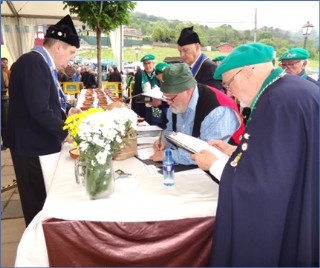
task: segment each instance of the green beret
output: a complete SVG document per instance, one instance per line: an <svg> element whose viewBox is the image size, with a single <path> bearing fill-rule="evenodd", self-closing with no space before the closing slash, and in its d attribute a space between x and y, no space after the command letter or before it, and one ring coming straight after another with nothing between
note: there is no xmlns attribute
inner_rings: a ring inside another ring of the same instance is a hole
<svg viewBox="0 0 320 268"><path fill-rule="evenodd" d="M172 64L165 68L163 74L163 81L161 84L161 90L163 93L174 94L180 93L188 89L195 87L197 83L192 74L190 70L188 65L184 63L175 63L177 64Z"/></svg>
<svg viewBox="0 0 320 268"><path fill-rule="evenodd" d="M141 62L143 62L149 60L154 60L155 58L155 56L151 54L148 54L146 55L141 58Z"/></svg>
<svg viewBox="0 0 320 268"><path fill-rule="evenodd" d="M308 51L302 48L291 48L281 55L278 60L280 61L285 60L296 60L301 59L299 60L307 59L311 56L310 55Z"/></svg>
<svg viewBox="0 0 320 268"><path fill-rule="evenodd" d="M214 80L222 80L222 74L233 69L241 67L255 64L271 62L273 59L274 51L273 47L260 43L250 43L241 45L232 50L232 51L220 64L217 68L214 74Z"/></svg>
<svg viewBox="0 0 320 268"><path fill-rule="evenodd" d="M221 56L218 56L212 59L212 61L221 61L227 57L223 55L219 55Z"/></svg>
<svg viewBox="0 0 320 268"><path fill-rule="evenodd" d="M169 66L169 64L165 62L161 62L159 63L155 66L155 70L158 72L163 73L164 69Z"/></svg>

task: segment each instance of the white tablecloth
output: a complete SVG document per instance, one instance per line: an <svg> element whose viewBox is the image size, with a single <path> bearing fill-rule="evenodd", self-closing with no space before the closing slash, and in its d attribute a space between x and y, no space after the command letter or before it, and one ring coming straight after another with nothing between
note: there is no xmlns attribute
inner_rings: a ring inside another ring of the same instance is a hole
<svg viewBox="0 0 320 268"><path fill-rule="evenodd" d="M136 174L136 179L140 185L135 190L127 192L123 190L117 182L115 190L111 197L105 199L95 200L90 200L85 191L84 186L75 183L74 164L75 160L70 157L68 152L71 147L69 144L64 144L58 166L43 209L34 219L25 231L19 244L16 259L16 266L49 266L48 258L42 225L43 221L49 218L56 218L68 220L105 221L139 222L169 220L215 216L218 196L218 185L210 179L208 175L196 173L176 173L175 178L176 182L174 187L165 187L163 184L163 178L161 174L149 178L142 162L135 158L131 158L123 161L114 161L114 170L120 168L126 172Z"/></svg>

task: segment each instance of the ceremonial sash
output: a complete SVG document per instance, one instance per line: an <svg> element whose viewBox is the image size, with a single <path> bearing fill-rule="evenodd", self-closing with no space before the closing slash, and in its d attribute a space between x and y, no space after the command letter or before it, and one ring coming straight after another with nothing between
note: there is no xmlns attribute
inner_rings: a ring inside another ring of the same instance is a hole
<svg viewBox="0 0 320 268"><path fill-rule="evenodd" d="M36 47L31 50L31 51L39 53L44 59L50 69L53 80L56 86L60 103L62 111L63 119L67 118L66 117L66 107L67 105L65 96L58 80L58 74L57 70L53 68L53 65L50 58L47 53L43 47Z"/></svg>
<svg viewBox="0 0 320 268"><path fill-rule="evenodd" d="M195 77L199 71L202 65L208 58L205 54L201 53L200 57L198 59L195 64L192 68L191 71L193 75L193 77Z"/></svg>

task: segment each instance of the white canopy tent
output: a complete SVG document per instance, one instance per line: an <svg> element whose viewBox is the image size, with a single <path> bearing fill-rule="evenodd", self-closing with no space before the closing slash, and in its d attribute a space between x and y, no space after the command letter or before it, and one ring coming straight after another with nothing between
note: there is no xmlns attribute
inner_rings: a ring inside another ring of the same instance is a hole
<svg viewBox="0 0 320 268"><path fill-rule="evenodd" d="M69 9L63 10L63 2L61 1L2 1L1 6L1 30L3 38L13 60L14 61L21 55L29 51L33 47L36 30L37 25L46 24L53 24L70 12Z"/></svg>
<svg viewBox="0 0 320 268"><path fill-rule="evenodd" d="M62 1L1 1L1 30L2 36L12 58L13 62L17 60L19 56L29 51L33 48L36 31L36 27L39 25L47 25L54 24L66 15L70 14L77 29L81 29L83 23L78 20L77 16L73 15L69 13L69 8L63 9L64 5ZM119 34L119 30L110 33L111 44L116 63L120 67L122 63L122 34Z"/></svg>

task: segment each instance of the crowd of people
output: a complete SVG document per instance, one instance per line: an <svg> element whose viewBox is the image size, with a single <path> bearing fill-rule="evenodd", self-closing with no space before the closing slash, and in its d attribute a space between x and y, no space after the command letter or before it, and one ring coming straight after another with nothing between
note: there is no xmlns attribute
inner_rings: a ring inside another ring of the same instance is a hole
<svg viewBox="0 0 320 268"><path fill-rule="evenodd" d="M319 266L319 82L309 78L305 71L310 55L304 48L292 48L279 57L280 67L274 66L274 47L260 43L251 43L238 46L229 55L210 60L202 51L200 38L191 26L182 30L177 41L177 46L182 63L168 63L157 60L151 53L140 58L144 68L127 76L130 85L134 80L133 96L130 100L131 108L151 125L157 125L164 129L161 140L154 143L154 154L150 157L154 161L162 161L165 149L171 149L174 162L185 165L196 165L211 174L219 182L219 197L212 242L212 250L208 266ZM10 71L6 70L7 59L2 57L2 103L9 102L9 109L3 112L1 133L4 147L10 148L25 220L27 226L43 207L52 174L47 170L54 171L63 141L68 140L68 134L63 128L65 116L82 111L65 106L65 98L59 82L68 81L83 82L86 89L98 85L93 69L74 65L72 73L67 71L69 61L73 59L80 44L72 19L69 15L47 29L43 46L23 55L15 62ZM203 140L227 154L225 158L218 159L208 150L193 154L175 146L165 139L165 135L172 131L178 131ZM121 72L114 65L105 78L109 82L122 82ZM141 95L151 90L159 90L164 94L147 102ZM241 113L244 107L250 110L245 121Z"/></svg>

